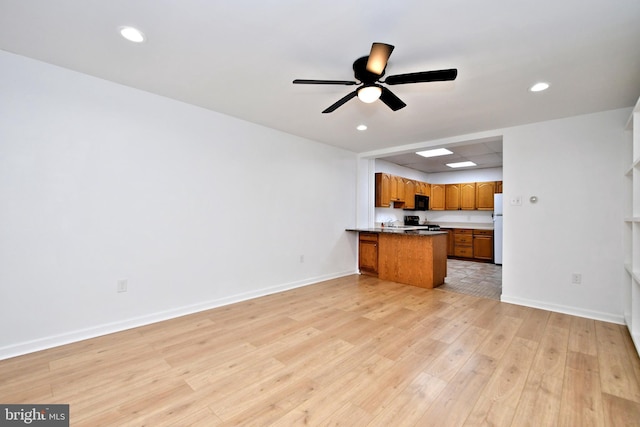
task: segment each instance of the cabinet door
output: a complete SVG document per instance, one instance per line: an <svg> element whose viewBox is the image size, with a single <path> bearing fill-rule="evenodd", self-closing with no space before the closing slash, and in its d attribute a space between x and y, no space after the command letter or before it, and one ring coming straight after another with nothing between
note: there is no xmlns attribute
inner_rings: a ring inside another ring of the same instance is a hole
<svg viewBox="0 0 640 427"><path fill-rule="evenodd" d="M362 274L378 275L378 238L377 234L371 233L361 233L359 241L359 268Z"/></svg>
<svg viewBox="0 0 640 427"><path fill-rule="evenodd" d="M495 193L503 193L503 181L496 181L496 184Z"/></svg>
<svg viewBox="0 0 640 427"><path fill-rule="evenodd" d="M415 209L415 193L416 195L415 186L415 181L408 179L404 179L404 198L405 202L404 204L404 208L411 209Z"/></svg>
<svg viewBox="0 0 640 427"><path fill-rule="evenodd" d="M423 195L431 197L431 185L428 183L421 183L422 185L422 193Z"/></svg>
<svg viewBox="0 0 640 427"><path fill-rule="evenodd" d="M390 175L385 173L375 173L375 207L390 207L390 186L391 184L390 179Z"/></svg>
<svg viewBox="0 0 640 427"><path fill-rule="evenodd" d="M495 182L480 182L476 184L476 208L479 210L494 210L494 204Z"/></svg>
<svg viewBox="0 0 640 427"><path fill-rule="evenodd" d="M431 184L430 209L433 210L445 210L445 184Z"/></svg>
<svg viewBox="0 0 640 427"><path fill-rule="evenodd" d="M391 175L390 180L391 185L390 188L390 201L404 201L405 197L405 185L404 180L402 177Z"/></svg>
<svg viewBox="0 0 640 427"><path fill-rule="evenodd" d="M459 184L460 190L460 209L465 210L476 210L476 183L463 183Z"/></svg>
<svg viewBox="0 0 640 427"><path fill-rule="evenodd" d="M460 184L445 184L445 210L460 210Z"/></svg>
<svg viewBox="0 0 640 427"><path fill-rule="evenodd" d="M478 259L489 260L489 261L493 259L493 237L489 236L474 235L473 242L473 248L474 258Z"/></svg>

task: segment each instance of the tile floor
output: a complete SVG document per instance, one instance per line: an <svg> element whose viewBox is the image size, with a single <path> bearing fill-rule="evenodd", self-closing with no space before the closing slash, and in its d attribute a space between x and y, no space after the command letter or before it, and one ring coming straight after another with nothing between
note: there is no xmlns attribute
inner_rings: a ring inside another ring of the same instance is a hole
<svg viewBox="0 0 640 427"><path fill-rule="evenodd" d="M491 263L483 263L468 261L448 259L447 268L447 276L445 280L445 284L441 285L438 289L493 299L500 300L502 279L502 267Z"/></svg>

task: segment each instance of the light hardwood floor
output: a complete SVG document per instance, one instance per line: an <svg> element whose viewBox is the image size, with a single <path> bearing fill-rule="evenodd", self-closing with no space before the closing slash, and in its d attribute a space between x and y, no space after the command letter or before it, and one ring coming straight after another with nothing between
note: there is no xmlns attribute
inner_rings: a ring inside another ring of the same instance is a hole
<svg viewBox="0 0 640 427"><path fill-rule="evenodd" d="M71 426L214 426L218 425L415 426L493 425L500 426L640 426L640 362L624 326L512 305L478 297L385 282L371 277L355 275L326 282L0 362L0 403L70 403Z"/></svg>

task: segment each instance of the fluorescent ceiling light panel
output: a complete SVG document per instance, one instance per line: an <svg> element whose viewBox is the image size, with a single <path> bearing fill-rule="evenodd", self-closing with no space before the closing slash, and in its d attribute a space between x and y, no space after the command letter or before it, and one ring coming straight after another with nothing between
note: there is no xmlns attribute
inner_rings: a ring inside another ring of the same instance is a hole
<svg viewBox="0 0 640 427"><path fill-rule="evenodd" d="M437 149L428 150L417 152L415 153L417 154L424 157L433 157L445 155L454 154L449 150L445 148L439 148Z"/></svg>
<svg viewBox="0 0 640 427"><path fill-rule="evenodd" d="M475 166L477 165L473 162L469 161L465 161L463 162L451 163L445 164L449 167L454 168L458 168Z"/></svg>

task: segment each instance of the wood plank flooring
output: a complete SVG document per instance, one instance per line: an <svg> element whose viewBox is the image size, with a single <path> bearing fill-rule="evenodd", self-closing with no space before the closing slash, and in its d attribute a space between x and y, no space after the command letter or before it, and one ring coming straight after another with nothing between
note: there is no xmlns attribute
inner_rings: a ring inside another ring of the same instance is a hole
<svg viewBox="0 0 640 427"><path fill-rule="evenodd" d="M640 426L640 361L625 327L436 289L430 290L354 275L61 347L0 361L0 403L70 403L71 426L299 426L461 426L465 425L526 426Z"/></svg>

